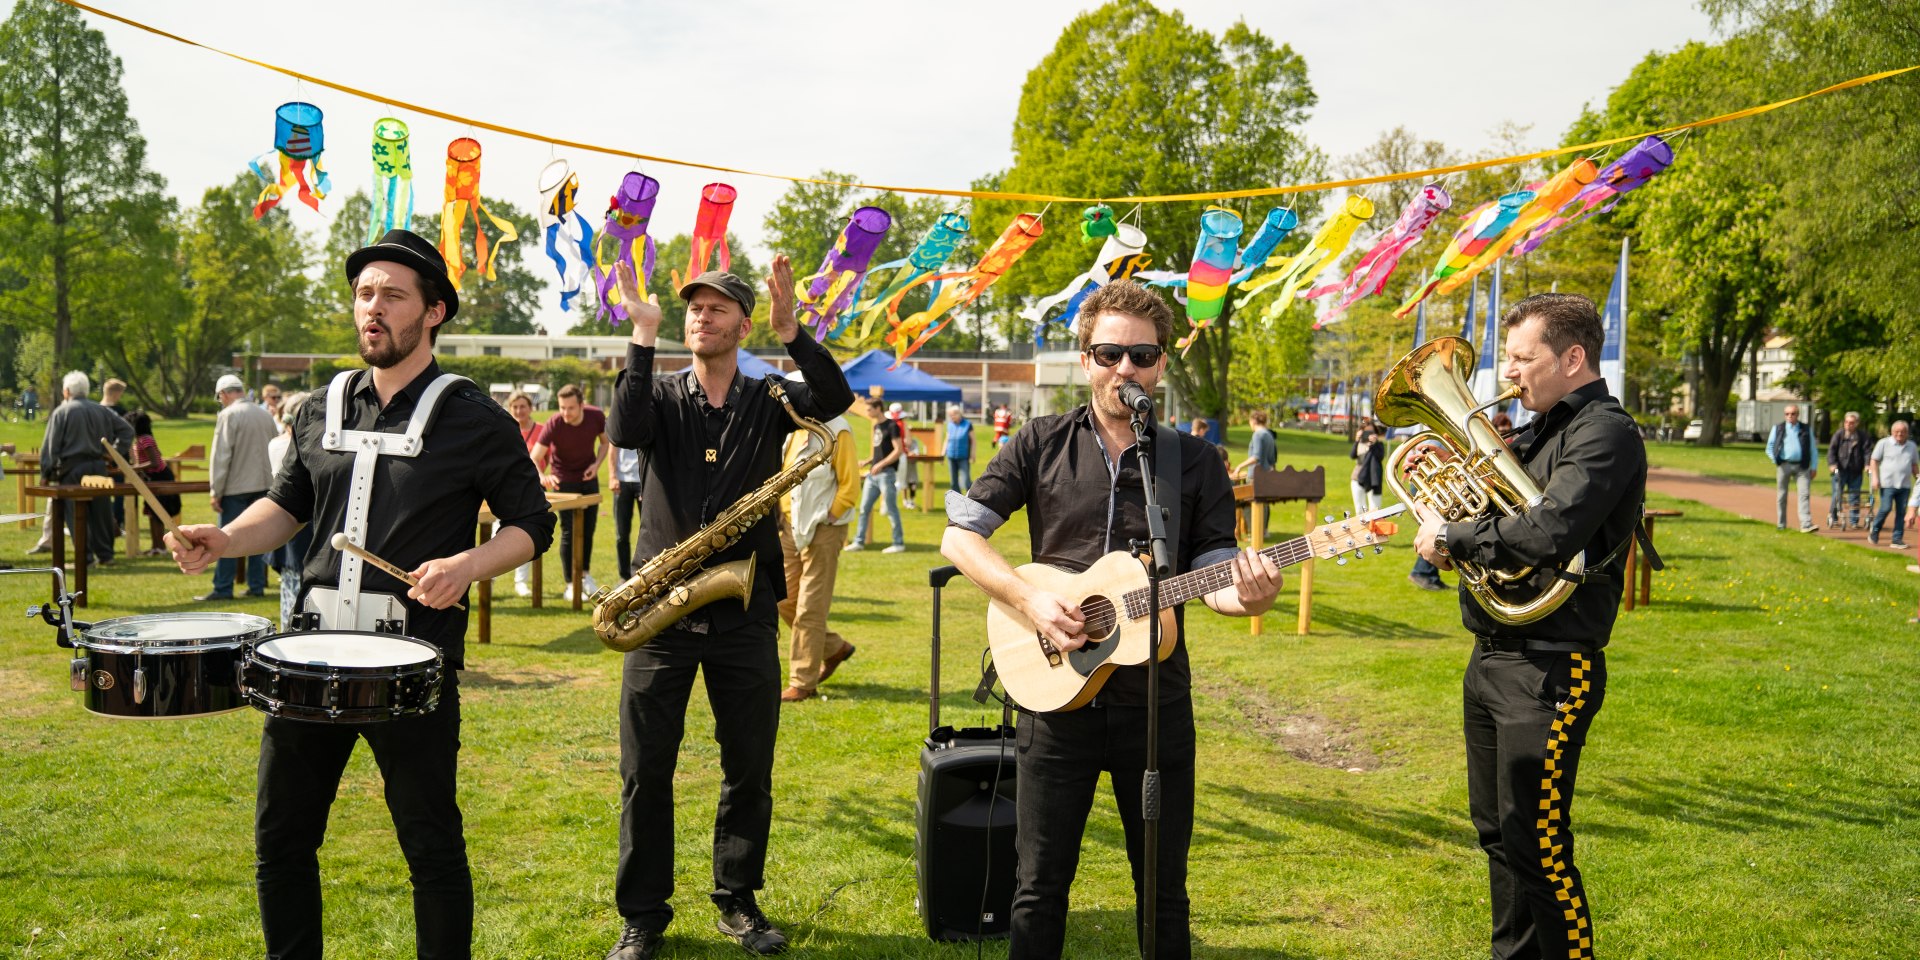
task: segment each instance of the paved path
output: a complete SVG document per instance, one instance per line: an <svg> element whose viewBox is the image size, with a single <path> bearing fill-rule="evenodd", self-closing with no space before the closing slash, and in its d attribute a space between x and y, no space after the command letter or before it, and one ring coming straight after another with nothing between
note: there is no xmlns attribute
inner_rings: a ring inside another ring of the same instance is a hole
<svg viewBox="0 0 1920 960"><path fill-rule="evenodd" d="M1773 523L1777 520L1776 489L1772 486L1711 477L1684 471L1649 466L1647 486L1650 491L1698 502L1761 522ZM1817 536L1868 546L1866 530L1827 529L1826 525L1830 485L1825 476L1816 479L1812 507ZM1788 505L1788 526L1790 534L1797 531L1798 523L1797 491L1790 491ZM1904 541L1913 549L1920 539L1910 526ZM1882 544L1890 543L1891 529L1882 531ZM1863 508L1863 524L1871 519ZM1909 523L1913 521L1913 511L1909 509ZM1887 522L1890 529L1892 521L1890 516Z"/></svg>

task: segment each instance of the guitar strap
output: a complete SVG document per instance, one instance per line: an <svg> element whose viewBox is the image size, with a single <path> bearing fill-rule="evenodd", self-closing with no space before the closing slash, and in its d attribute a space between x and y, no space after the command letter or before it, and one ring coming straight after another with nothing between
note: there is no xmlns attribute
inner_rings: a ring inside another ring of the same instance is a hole
<svg viewBox="0 0 1920 960"><path fill-rule="evenodd" d="M1165 510L1170 551L1177 566L1180 556L1181 532L1181 478L1183 469L1179 433L1164 424L1157 424L1154 445L1154 478L1156 498ZM1182 572L1176 569L1175 574Z"/></svg>

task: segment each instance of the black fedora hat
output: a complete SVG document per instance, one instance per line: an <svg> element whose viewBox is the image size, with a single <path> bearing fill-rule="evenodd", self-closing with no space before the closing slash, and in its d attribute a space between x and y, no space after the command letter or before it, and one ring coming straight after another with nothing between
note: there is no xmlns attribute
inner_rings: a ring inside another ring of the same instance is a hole
<svg viewBox="0 0 1920 960"><path fill-rule="evenodd" d="M444 258L436 246L417 234L403 229L388 230L378 243L359 249L348 256L345 263L345 276L350 286L356 281L359 274L368 263L382 261L399 263L413 269L425 281L435 285L446 307L443 323L452 320L459 308L458 294L447 273Z"/></svg>

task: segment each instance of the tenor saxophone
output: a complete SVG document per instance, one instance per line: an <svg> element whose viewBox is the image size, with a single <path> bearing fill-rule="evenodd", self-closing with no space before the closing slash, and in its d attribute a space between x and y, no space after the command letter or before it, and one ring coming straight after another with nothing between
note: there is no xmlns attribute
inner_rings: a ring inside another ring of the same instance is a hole
<svg viewBox="0 0 1920 960"><path fill-rule="evenodd" d="M707 568L704 561L730 546L777 507L780 498L804 479L809 472L831 460L835 438L824 424L797 415L780 383L769 381L769 391L798 426L818 441L818 447L778 473L691 536L656 555L616 589L594 593L593 628L606 647L626 653L643 646L663 630L695 610L722 599L733 598L744 602L751 596L756 560L751 557Z"/></svg>

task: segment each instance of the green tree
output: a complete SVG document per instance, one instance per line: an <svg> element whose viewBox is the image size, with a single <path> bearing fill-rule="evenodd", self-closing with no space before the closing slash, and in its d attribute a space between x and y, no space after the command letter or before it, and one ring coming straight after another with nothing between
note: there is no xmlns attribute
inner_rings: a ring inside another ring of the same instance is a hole
<svg viewBox="0 0 1920 960"><path fill-rule="evenodd" d="M173 205L162 193L162 180L146 167L146 144L128 113L120 63L99 32L88 27L77 9L51 0L21 0L0 28L0 279L0 320L51 333L54 371L74 367L77 329L115 325L130 305L147 300L137 283L158 267L166 245L159 236ZM53 382L41 383L43 395L52 395Z"/></svg>
<svg viewBox="0 0 1920 960"><path fill-rule="evenodd" d="M1773 223L1794 302L1781 324L1795 335L1796 381L1833 405L1859 406L1862 392L1898 408L1920 393L1920 365L1912 362L1910 346L1920 340L1920 315L1907 306L1920 284L1920 215L1910 191L1901 188L1920 164L1920 80L1909 74L1853 91L1821 97L1740 126L1763 147L1755 153L1756 174L1778 184L1779 204ZM1895 67L1920 63L1920 5L1882 0L1705 0L1702 5L1752 53L1743 66L1759 88L1756 102Z"/></svg>
<svg viewBox="0 0 1920 960"><path fill-rule="evenodd" d="M1240 22L1217 37L1143 0L1116 0L1074 19L1025 82L1013 132L1014 164L998 179L1009 191L1114 196L1227 190L1292 182L1319 172L1321 159L1298 132L1315 100L1300 55ZM1170 364L1170 379L1203 414L1222 416L1229 404L1229 375L1237 333L1230 306L1185 357ZM1003 295L1021 297L1048 294L1085 269L1094 251L1059 241L1037 245L995 289ZM1139 212L1156 269L1186 270L1203 203L1151 204ZM977 203L974 233L983 239L999 234L1020 204ZM1047 232L1072 237L1079 211L1056 208L1048 213ZM1241 204L1248 215L1274 203Z"/></svg>
<svg viewBox="0 0 1920 960"><path fill-rule="evenodd" d="M227 185L207 189L200 204L180 216L174 276L128 313L113 336L89 336L89 341L144 405L175 417L184 415L193 400L211 395L214 378L250 340L259 345L276 339L278 332L302 330L313 315L314 292L305 274L309 253L285 210L273 210L257 221L252 215L257 183L244 173ZM167 290L179 291L176 299L160 295Z"/></svg>
<svg viewBox="0 0 1920 960"><path fill-rule="evenodd" d="M520 236L516 241L492 246L495 279L486 279L483 264L474 255L471 214L463 224L461 246L468 268L461 282L459 311L446 332L476 334L531 334L541 332L534 322L537 301L546 289L546 281L531 270L526 259L533 255L545 259L535 221L510 203L491 197L482 197L489 214L512 223ZM414 217L415 231L437 244L441 234L441 213ZM365 212L347 225L362 240L371 208L369 202ZM490 241L497 241L496 228L488 221L484 227Z"/></svg>

